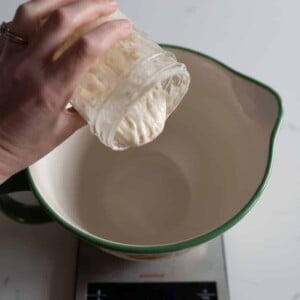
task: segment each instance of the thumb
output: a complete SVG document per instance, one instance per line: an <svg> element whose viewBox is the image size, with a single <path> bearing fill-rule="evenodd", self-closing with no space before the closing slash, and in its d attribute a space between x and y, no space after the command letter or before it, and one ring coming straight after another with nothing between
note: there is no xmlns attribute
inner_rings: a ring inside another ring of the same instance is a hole
<svg viewBox="0 0 300 300"><path fill-rule="evenodd" d="M63 142L63 141L69 137L78 130L83 127L87 125L86 121L82 118L76 110L72 108L66 110L61 114L57 124L56 133L57 138L59 143Z"/></svg>

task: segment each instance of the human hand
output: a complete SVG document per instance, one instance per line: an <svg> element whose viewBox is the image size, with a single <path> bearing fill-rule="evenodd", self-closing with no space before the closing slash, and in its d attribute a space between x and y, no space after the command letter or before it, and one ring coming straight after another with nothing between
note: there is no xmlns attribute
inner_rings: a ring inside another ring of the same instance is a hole
<svg viewBox="0 0 300 300"><path fill-rule="evenodd" d="M126 37L132 31L131 24L126 20L116 20L107 22L88 32L82 37L56 60L53 60L53 56L75 29L91 22L99 17L113 13L118 6L113 0L32 0L19 7L13 20L9 25L10 29L28 41L28 45L19 45L0 37L0 184L14 174L30 165L52 150L85 124L77 112L65 108L71 96L82 77L88 70L96 59L105 52L118 41Z"/></svg>

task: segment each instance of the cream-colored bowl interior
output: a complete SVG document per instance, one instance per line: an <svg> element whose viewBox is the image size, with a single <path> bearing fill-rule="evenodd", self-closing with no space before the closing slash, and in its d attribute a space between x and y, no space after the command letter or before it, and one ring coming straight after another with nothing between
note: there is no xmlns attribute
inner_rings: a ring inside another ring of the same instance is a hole
<svg viewBox="0 0 300 300"><path fill-rule="evenodd" d="M113 152L104 146L85 128L79 131L58 148L30 168L35 185L41 195L55 213L80 230L111 241L137 245L152 245L174 243L203 235L221 226L236 215L246 205L256 192L264 177L266 170L272 131L279 113L275 97L271 92L250 80L237 75L226 68L207 58L185 50L172 50L180 60L186 64L192 77L190 91L182 103L169 119L164 132L155 142L143 147L123 152Z"/></svg>

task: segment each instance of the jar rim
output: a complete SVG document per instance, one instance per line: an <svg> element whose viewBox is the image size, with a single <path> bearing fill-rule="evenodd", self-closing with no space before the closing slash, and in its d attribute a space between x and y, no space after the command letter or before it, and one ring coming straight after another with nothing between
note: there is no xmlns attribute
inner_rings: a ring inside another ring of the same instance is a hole
<svg viewBox="0 0 300 300"><path fill-rule="evenodd" d="M170 115L171 115L181 102L186 94L188 90L191 79L186 67L184 64L176 61L176 62L172 64L165 67L152 75L140 88L132 97L130 105L127 107L126 111L119 115L113 123L108 132L107 139L107 145L115 150L125 150L130 147L119 148L121 147L116 148L114 142L115 136L118 129L120 125L124 118L132 107L137 104L139 100L153 88L157 84L169 79L176 77L180 77L180 88L175 95L172 95L171 101L167 103L167 110L166 121ZM181 84L184 82L185 80L185 84ZM115 101L119 101L117 98Z"/></svg>

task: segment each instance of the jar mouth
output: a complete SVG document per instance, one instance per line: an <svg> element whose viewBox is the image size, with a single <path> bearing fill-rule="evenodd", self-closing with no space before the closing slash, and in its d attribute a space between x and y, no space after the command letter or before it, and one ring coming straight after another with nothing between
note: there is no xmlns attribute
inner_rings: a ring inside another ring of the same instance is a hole
<svg viewBox="0 0 300 300"><path fill-rule="evenodd" d="M153 139L134 145L123 145L116 141L116 133L122 122L133 108L133 107L137 105L143 97L159 84L166 95L166 110L164 118L164 124L168 118L174 111L182 101L188 90L190 82L190 76L185 65L177 62L169 66L168 66L151 76L144 85L142 85L134 95L127 95L131 97L131 99L124 100L131 102L115 120L108 133L107 140L107 145L114 150L118 151L122 151L132 147L133 146L141 146L152 141ZM123 84L127 84L125 80ZM160 131L156 137L161 133Z"/></svg>

